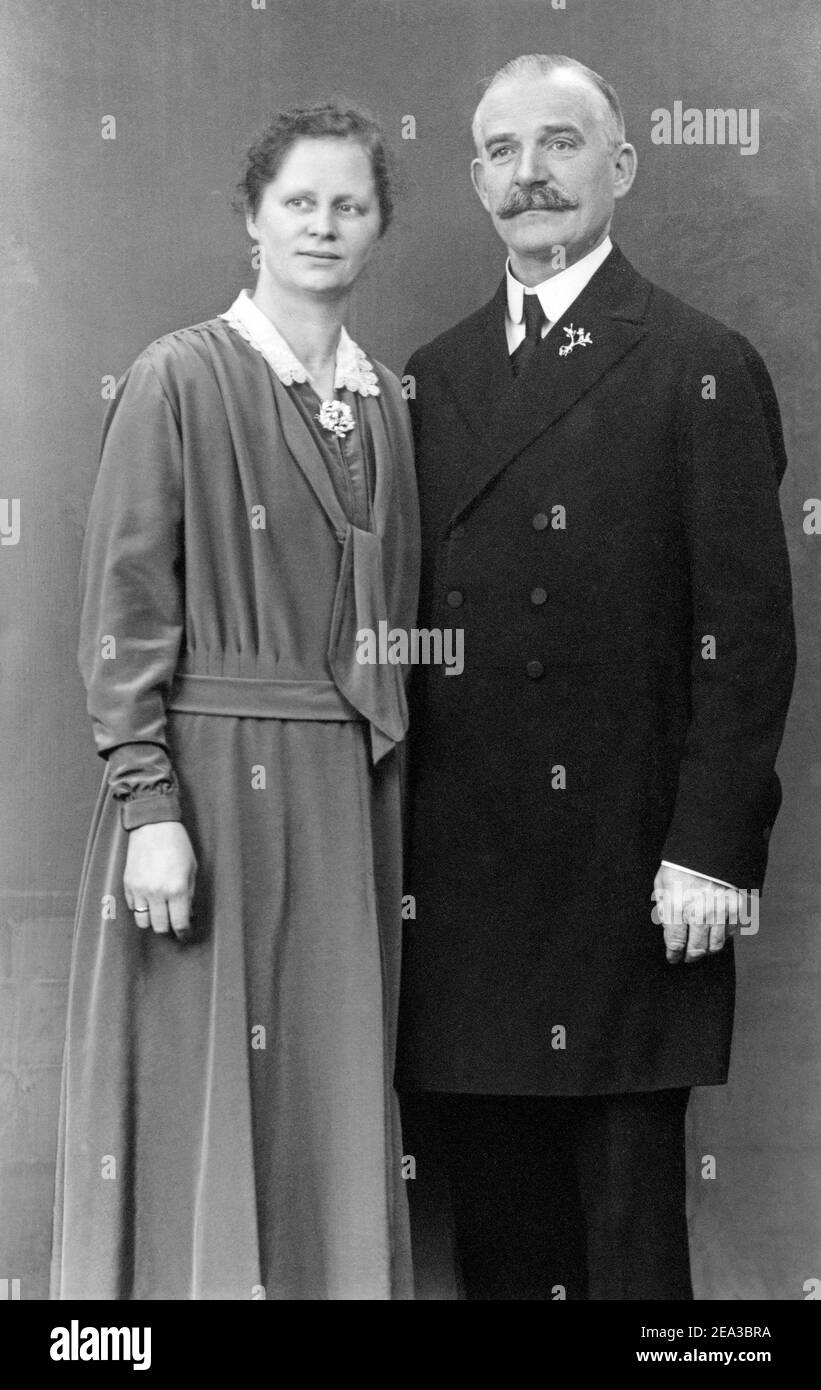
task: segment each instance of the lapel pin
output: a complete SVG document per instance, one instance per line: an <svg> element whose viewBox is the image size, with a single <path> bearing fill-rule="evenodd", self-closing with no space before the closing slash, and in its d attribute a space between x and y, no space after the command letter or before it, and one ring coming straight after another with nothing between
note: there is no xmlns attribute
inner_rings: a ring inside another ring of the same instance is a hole
<svg viewBox="0 0 821 1390"><path fill-rule="evenodd" d="M585 332L581 326L577 331L572 324L564 329L564 333L570 338L570 342L560 347L559 352L559 356L565 356L572 352L573 348L577 346L584 346L593 344L590 334Z"/></svg>

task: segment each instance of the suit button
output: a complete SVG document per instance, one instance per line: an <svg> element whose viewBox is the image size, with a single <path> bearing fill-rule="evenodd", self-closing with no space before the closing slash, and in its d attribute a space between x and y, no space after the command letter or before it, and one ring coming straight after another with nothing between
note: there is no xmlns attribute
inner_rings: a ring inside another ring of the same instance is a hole
<svg viewBox="0 0 821 1390"><path fill-rule="evenodd" d="M461 522L453 527L450 534L452 539L459 539L464 536L466 528Z"/></svg>
<svg viewBox="0 0 821 1390"><path fill-rule="evenodd" d="M463 593L458 590L452 590L447 595L446 601L450 607L455 609L462 605L463 601Z"/></svg>
<svg viewBox="0 0 821 1390"><path fill-rule="evenodd" d="M548 516L542 512L538 512L533 516L532 521L533 528L538 531L546 529L549 522Z"/></svg>
<svg viewBox="0 0 821 1390"><path fill-rule="evenodd" d="M541 678L544 674L545 669L543 663L537 660L532 660L527 663L526 669L529 677L535 680Z"/></svg>
<svg viewBox="0 0 821 1390"><path fill-rule="evenodd" d="M543 605L547 599L547 593L543 588L537 587L532 590L530 597L530 601L535 606Z"/></svg>

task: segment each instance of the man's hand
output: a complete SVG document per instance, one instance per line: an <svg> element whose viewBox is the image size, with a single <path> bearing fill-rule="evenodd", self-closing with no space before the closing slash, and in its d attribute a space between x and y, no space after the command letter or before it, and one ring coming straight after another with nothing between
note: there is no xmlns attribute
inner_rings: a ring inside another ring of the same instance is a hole
<svg viewBox="0 0 821 1390"><path fill-rule="evenodd" d="M727 926L727 916L734 923L740 922L742 905L739 892L715 881L692 875L663 864L655 877L653 899L656 905L654 919L663 924L667 959L669 963L694 963L721 950L732 929Z"/></svg>
<svg viewBox="0 0 821 1390"><path fill-rule="evenodd" d="M178 938L188 933L197 866L193 848L187 833L181 822L169 821L143 825L130 831L123 885L128 908L134 913L137 925L142 928L152 927L155 932L166 935L171 930Z"/></svg>

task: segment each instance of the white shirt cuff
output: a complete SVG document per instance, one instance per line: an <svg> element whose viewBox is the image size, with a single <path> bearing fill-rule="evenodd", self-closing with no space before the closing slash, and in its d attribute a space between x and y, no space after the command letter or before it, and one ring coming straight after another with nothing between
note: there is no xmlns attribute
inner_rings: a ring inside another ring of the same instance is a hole
<svg viewBox="0 0 821 1390"><path fill-rule="evenodd" d="M671 863L670 861L662 860L662 865L676 869L691 876L701 878L711 882L714 882L731 889L736 892L739 891L734 885L725 881L714 879L707 875L690 869L683 866Z"/></svg>

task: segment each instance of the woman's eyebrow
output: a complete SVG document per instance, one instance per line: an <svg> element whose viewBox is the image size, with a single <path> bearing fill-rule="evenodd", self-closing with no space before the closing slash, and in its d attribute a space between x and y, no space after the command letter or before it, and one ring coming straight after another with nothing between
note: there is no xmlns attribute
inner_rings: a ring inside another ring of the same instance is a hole
<svg viewBox="0 0 821 1390"><path fill-rule="evenodd" d="M283 189L283 196L287 198L296 197L317 197L317 190L310 187L298 186L291 189ZM362 192L358 193L343 191L332 194L334 200L347 199L362 201L365 196Z"/></svg>

